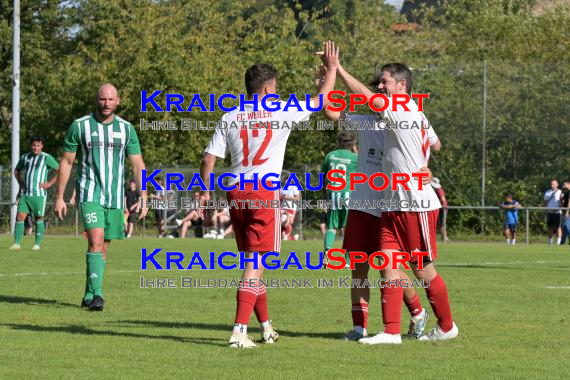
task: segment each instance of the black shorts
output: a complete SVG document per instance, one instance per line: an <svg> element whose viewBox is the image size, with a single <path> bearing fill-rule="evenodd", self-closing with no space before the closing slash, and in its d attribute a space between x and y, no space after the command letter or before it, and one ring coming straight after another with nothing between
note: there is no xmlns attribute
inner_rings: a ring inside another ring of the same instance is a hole
<svg viewBox="0 0 570 380"><path fill-rule="evenodd" d="M321 212L320 217L320 223L322 224L326 224L327 222L327 212Z"/></svg>
<svg viewBox="0 0 570 380"><path fill-rule="evenodd" d="M561 225L561 214L559 213L548 213L547 216L547 228L559 228Z"/></svg>
<svg viewBox="0 0 570 380"><path fill-rule="evenodd" d="M137 223L138 219L138 215L134 210L133 212L129 212L128 218L127 219L128 223Z"/></svg>

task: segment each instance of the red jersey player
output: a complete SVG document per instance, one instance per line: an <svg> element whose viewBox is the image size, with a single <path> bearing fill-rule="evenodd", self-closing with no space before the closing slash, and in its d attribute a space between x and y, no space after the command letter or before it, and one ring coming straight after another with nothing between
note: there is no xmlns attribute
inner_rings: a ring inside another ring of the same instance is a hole
<svg viewBox="0 0 570 380"><path fill-rule="evenodd" d="M239 129L217 128L205 152L201 167L201 177L209 188L209 175L213 169L216 158L224 158L227 148L231 153L231 173L239 177L240 173L247 179L252 179L256 173L259 179L264 175L270 173L281 174L287 140L291 129L287 128L266 129L262 127L249 129L250 121L268 122L287 123L306 121L310 116L311 111L304 109L300 111L294 108L283 112L284 102L279 111L252 113L253 106L245 105L245 113L237 110L225 114L221 119L229 124L238 120L247 122ZM229 341L230 347L241 348L252 348L257 346L247 335L247 326L253 310L261 324L262 340L266 343L273 343L279 337L272 327L268 317L266 291L263 285L256 286L263 275L263 267L260 261L262 253L271 251L280 252L281 224L280 209L248 208L238 208L229 209L239 251L247 252L247 257L253 257L253 252L258 252L258 269L254 269L253 262L247 262L242 277L242 282L237 291L237 307L233 332ZM245 72L245 85L250 99L257 93L260 100L267 94L275 94L277 85L277 72L272 66L264 64L255 64ZM260 184L258 190L253 190L253 183L245 183L245 188L241 191L237 189L228 192L228 201L253 200L279 200L279 191L265 190ZM325 52L328 69L324 84L318 94L326 94L332 90L335 82L336 74L335 57L339 53L333 42L327 42ZM209 198L209 192L202 192L202 200L206 202ZM230 180L228 186L238 183L239 179ZM323 108L327 105L326 96L323 96L324 101Z"/></svg>
<svg viewBox="0 0 570 380"><path fill-rule="evenodd" d="M382 214L380 226L380 240L383 252L392 258L399 252L427 251L429 255L424 258L423 269L418 269L417 263L410 263L416 277L430 281L426 292L433 311L438 320L437 326L426 335L422 336L419 340L443 340L455 338L458 334L458 329L453 320L450 308L446 284L437 272L433 263L437 257L436 230L438 211L441 206L432 186L425 186L422 191L412 185L408 191L399 186L396 191L384 190L384 200L400 205ZM414 101L410 100L407 104L409 111L404 111L401 105L394 112L389 106L383 113L383 117L396 125L387 132L382 166L387 175L394 173L405 173L410 175L428 164L430 150L430 143L428 135L429 123ZM372 337L364 338L358 341L364 344L401 344L400 328L401 308L403 289L397 285L381 288L384 331ZM382 66L378 89L389 97L395 94L411 94L412 76L408 67L400 62ZM369 89L346 72L343 68L339 67L337 72L352 92L364 94L369 97L374 95ZM394 281L400 277L399 271L388 266L383 272L383 278ZM403 123L420 125L424 128L399 128ZM374 105L381 109L384 105L384 100L376 97ZM430 204L425 208L415 207L414 202L419 205ZM402 201L407 201L408 207L404 207Z"/></svg>

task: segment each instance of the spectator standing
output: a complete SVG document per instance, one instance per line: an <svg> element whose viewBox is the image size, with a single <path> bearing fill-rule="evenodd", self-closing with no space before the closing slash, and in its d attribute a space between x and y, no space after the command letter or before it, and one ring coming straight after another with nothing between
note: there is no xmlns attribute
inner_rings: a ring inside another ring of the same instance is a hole
<svg viewBox="0 0 570 380"><path fill-rule="evenodd" d="M550 184L551 188L544 193L544 207L548 208L552 208L552 210L547 210L547 224L548 236L547 243L552 246L554 234L557 238L557 246L561 243L562 232L561 227L561 209L560 211L562 196L562 191L558 187L559 185L557 179L551 179Z"/></svg>

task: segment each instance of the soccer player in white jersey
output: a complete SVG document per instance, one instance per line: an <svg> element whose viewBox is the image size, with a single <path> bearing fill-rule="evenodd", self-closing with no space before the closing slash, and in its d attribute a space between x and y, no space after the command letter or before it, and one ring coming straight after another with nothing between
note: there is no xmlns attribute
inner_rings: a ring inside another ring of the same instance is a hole
<svg viewBox="0 0 570 380"><path fill-rule="evenodd" d="M352 128L365 125L377 126L377 129L354 129L348 131L356 136L359 146L357 172L364 173L369 177L377 172L383 172L382 165L382 159L387 129L381 129L378 123L382 120L376 115L363 115L325 110L325 116L332 121L344 120L349 121ZM379 208L354 208L349 211L343 247L348 252L354 251L363 252L369 255L381 249L379 236L381 215L383 210ZM357 340L368 336L368 307L370 300L370 289L366 287L351 287L351 310L353 325L353 329L346 334L345 340ZM412 338L419 338L423 333L428 317L428 311L422 307L420 299L414 287L404 288L403 299L410 313L411 318L407 335ZM354 183L355 190L351 192L351 200L362 204L366 201L383 200L383 192L374 190L366 183ZM355 268L352 272L352 279L359 280L361 284L367 279L370 267L369 262L355 263ZM429 184L432 177L431 172L426 166L417 171L429 173L428 177L424 179L424 185ZM400 277L409 281L407 274L401 270ZM436 144L438 140L434 133L431 141Z"/></svg>
<svg viewBox="0 0 570 380"><path fill-rule="evenodd" d="M285 103L281 101L281 110L253 112L253 105L245 105L246 113L235 110L224 115L221 120L226 122L245 121L240 130L227 128L217 128L205 152L201 167L201 177L209 187L209 174L213 169L216 158L225 158L226 148L231 152L231 173L238 177L229 181L228 186L237 185L236 189L229 191L227 195L228 202L244 200L267 201L279 199L279 190L272 191L266 190L258 182L259 190L253 190L254 184L245 182L243 191L239 190L239 174L243 174L245 179L251 179L257 173L259 181L265 174L274 173L279 176L282 169L287 140L290 132L290 128L280 128L285 123L307 121L312 111L293 108L288 111L282 110ZM229 341L230 347L241 348L251 348L257 346L247 335L247 326L253 310L261 324L262 338L265 343L273 343L278 337L271 325L268 317L266 291L264 285L255 286L254 282L262 278L263 266L258 262L258 269L254 269L253 263L247 262L242 277L243 281L237 292L237 308L233 331ZM254 208L230 208L231 219L239 251L247 252L248 257L253 257L253 252L258 252L259 262L263 253L270 251L280 252L280 223L281 218L279 209ZM275 94L277 90L277 72L272 66L264 64L255 64L247 70L245 76L245 84L250 100L256 93L260 101L266 94ZM336 75L336 68L332 63L339 50L329 41L326 46L325 59L330 63L325 82L319 94L326 94L332 90ZM262 123L279 122L280 129L266 129L262 125L251 127L250 121ZM209 192L202 192L203 203L209 199ZM324 106L328 104L325 99Z"/></svg>
<svg viewBox="0 0 570 380"><path fill-rule="evenodd" d="M104 302L102 286L108 247L112 240L121 240L125 238L123 213L124 201L124 186L125 156L131 161L138 188L142 188L142 171L145 167L136 131L130 123L114 114L120 100L117 90L112 84L105 84L98 90L96 102L96 112L74 121L66 134L64 142L64 154L61 160L58 178L58 186L55 205L55 213L61 220L67 214L67 208L63 198L73 163L77 154L79 165L76 174L75 186L78 197L78 206L88 241L88 248L86 254L86 284L81 306L98 311L104 310ZM136 211L140 211L139 219L144 219L148 210L146 206L147 192L141 190L142 207L138 206Z"/></svg>
<svg viewBox="0 0 570 380"><path fill-rule="evenodd" d="M385 202L394 202L397 206L382 214L380 228L380 242L383 252L393 261L398 252L406 252L423 251L428 252L428 257L423 257L423 269L418 269L417 261L411 260L410 265L416 277L429 281L429 285L426 289L427 296L437 320L437 326L419 340L443 340L455 338L458 334L458 329L453 320L449 303L446 284L437 272L433 263L437 259L436 230L438 211L441 206L432 186L427 186L420 190L418 186L409 185L409 191L398 185L397 191L387 190L383 192ZM423 112L418 111L418 106L412 99L406 104L410 111L405 111L400 104L395 112L392 108L393 101L392 94L411 94L412 82L412 73L405 64L393 63L383 66L378 85L379 92L387 96L390 104L382 114L383 118L389 120L395 127L389 128L386 137L382 166L386 174L391 178L391 173L404 173L410 176L428 163L430 153L429 124ZM362 344L401 344L400 330L401 308L403 289L397 285L381 288L384 331L372 337L359 339ZM349 74L342 66L338 65L338 74L351 92L363 94L369 98L374 94L367 87ZM383 272L383 278L394 281L400 277L400 271L389 266ZM377 96L373 105L378 108L384 107L384 99ZM419 125L423 128L408 128L412 125Z"/></svg>

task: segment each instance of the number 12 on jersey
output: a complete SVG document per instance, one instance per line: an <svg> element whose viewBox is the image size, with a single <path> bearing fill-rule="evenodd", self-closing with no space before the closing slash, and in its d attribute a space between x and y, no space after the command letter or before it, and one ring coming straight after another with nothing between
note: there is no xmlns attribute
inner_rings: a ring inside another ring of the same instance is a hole
<svg viewBox="0 0 570 380"><path fill-rule="evenodd" d="M257 152L255 154L251 163L252 166L257 166L262 164L268 160L268 158L261 158L266 149L270 142L272 137L272 130L268 128L261 128L265 130L265 136L263 141ZM250 151L249 140L249 136L247 127L243 126L240 132L240 138L243 144L243 155L242 166L249 166L249 157ZM252 126L252 138L259 138L259 123L257 123Z"/></svg>

